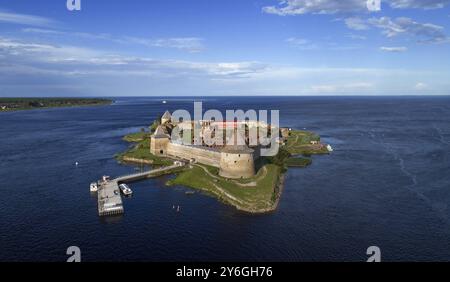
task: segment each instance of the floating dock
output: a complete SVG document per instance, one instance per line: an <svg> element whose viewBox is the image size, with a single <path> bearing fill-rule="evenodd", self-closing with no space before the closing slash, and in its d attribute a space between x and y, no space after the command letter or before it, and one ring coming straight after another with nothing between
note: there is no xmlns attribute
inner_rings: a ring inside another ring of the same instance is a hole
<svg viewBox="0 0 450 282"><path fill-rule="evenodd" d="M124 209L123 205L120 191L119 184L132 182L140 180L159 176L164 173L173 169L185 166L185 163L180 163L170 166L161 168L139 173L118 177L112 180L104 181L100 183L98 190L98 210L99 216L106 216L122 214L124 213Z"/></svg>
<svg viewBox="0 0 450 282"><path fill-rule="evenodd" d="M98 193L98 212L100 216L104 216L122 214L124 210L121 197L120 192L117 181L107 181L109 182L102 183L99 188Z"/></svg>

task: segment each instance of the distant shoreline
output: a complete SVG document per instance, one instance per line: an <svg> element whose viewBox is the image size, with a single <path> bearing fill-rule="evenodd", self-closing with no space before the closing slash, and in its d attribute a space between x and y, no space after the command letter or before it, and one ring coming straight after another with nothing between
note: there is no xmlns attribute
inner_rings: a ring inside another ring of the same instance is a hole
<svg viewBox="0 0 450 282"><path fill-rule="evenodd" d="M101 98L0 98L0 112L12 112L30 110L40 109L59 108L64 108L84 106L95 106L110 105L115 101L111 99Z"/></svg>

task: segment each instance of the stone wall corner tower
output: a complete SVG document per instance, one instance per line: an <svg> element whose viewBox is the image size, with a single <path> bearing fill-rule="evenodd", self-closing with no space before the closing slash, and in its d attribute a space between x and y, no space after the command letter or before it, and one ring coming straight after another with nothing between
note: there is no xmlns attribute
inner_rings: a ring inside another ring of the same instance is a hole
<svg viewBox="0 0 450 282"><path fill-rule="evenodd" d="M245 143L242 135L235 130L232 134L231 138L227 141L227 145L221 150L219 170L219 175L225 178L237 179L240 178L249 178L255 176L254 150L248 147Z"/></svg>
<svg viewBox="0 0 450 282"><path fill-rule="evenodd" d="M242 178L250 178L255 176L254 150L244 145L242 146L226 146L221 150L220 165L219 175L225 178L237 179Z"/></svg>
<svg viewBox="0 0 450 282"><path fill-rule="evenodd" d="M167 153L167 147L170 140L170 136L164 132L162 126L158 126L155 132L151 137L150 152L154 155L160 156L162 155L166 155Z"/></svg>

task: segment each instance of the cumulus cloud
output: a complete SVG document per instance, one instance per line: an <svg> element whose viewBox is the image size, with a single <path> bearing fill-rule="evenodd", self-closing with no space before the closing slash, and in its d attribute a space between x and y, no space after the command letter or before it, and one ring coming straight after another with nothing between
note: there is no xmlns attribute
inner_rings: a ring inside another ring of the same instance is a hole
<svg viewBox="0 0 450 282"><path fill-rule="evenodd" d="M406 47L383 47L385 46L381 47L380 48L381 51L397 53L405 52L409 49Z"/></svg>

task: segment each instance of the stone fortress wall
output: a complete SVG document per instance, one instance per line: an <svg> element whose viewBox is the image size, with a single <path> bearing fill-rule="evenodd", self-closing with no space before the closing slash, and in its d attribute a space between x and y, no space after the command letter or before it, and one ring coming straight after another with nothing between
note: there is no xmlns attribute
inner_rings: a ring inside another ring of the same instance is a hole
<svg viewBox="0 0 450 282"><path fill-rule="evenodd" d="M219 168L219 174L226 178L249 178L255 175L255 161L259 156L259 148L255 150L251 149L246 145L242 146L226 146L222 149L216 148L212 148L201 146L186 145L173 142L170 137L163 128L165 124L170 124L171 114L167 111L163 116L161 120L163 125L158 127L155 132L151 137L151 141L150 150L153 155L166 156L188 160L194 159L196 162ZM234 126L236 123L230 123ZM228 126L228 122L224 125Z"/></svg>
<svg viewBox="0 0 450 282"><path fill-rule="evenodd" d="M216 167L220 168L220 161L221 155L220 151L198 146L190 146L168 142L166 149L167 155L188 160L195 159L197 162Z"/></svg>

